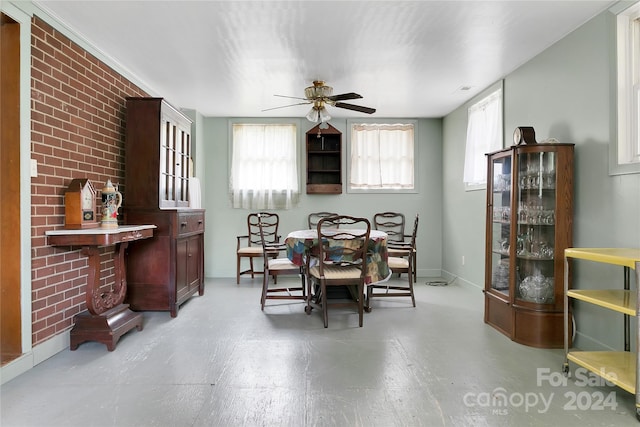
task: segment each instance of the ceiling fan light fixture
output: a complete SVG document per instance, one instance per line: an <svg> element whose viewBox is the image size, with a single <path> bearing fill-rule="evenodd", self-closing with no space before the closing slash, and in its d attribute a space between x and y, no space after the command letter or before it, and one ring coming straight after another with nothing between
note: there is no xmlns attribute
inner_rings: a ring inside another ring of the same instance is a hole
<svg viewBox="0 0 640 427"><path fill-rule="evenodd" d="M323 107L319 110L319 114L320 122L327 122L331 119L331 115L329 114L327 109L324 107Z"/></svg>
<svg viewBox="0 0 640 427"><path fill-rule="evenodd" d="M316 123L317 122L326 122L330 120L331 116L328 111L324 106L325 105L320 106L314 105L307 114L306 117L309 121Z"/></svg>
<svg viewBox="0 0 640 427"><path fill-rule="evenodd" d="M320 114L318 110L317 110L314 105L307 114L306 117L310 122L318 122L320 118Z"/></svg>

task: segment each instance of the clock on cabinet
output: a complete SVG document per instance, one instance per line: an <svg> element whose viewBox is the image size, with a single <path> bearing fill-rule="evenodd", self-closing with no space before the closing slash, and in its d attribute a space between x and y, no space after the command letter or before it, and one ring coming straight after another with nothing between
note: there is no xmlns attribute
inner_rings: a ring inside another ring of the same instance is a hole
<svg viewBox="0 0 640 427"><path fill-rule="evenodd" d="M520 126L515 129L513 138L515 145L528 144L536 144L537 142L535 138L535 131L533 127Z"/></svg>
<svg viewBox="0 0 640 427"><path fill-rule="evenodd" d="M65 229L82 229L99 227L96 216L96 191L91 182L85 178L73 179L65 191Z"/></svg>

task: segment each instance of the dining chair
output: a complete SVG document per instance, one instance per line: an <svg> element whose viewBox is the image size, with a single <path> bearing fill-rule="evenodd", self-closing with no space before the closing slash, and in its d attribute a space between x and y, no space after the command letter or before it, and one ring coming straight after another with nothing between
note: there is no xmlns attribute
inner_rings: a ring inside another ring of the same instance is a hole
<svg viewBox="0 0 640 427"><path fill-rule="evenodd" d="M318 240L317 251L317 264L308 269L308 293L306 313L310 315L312 308L312 287L316 290L315 303L321 307L323 312L324 328L328 327L328 307L356 307L359 317L359 326L363 327L364 299L364 287L367 270L367 255L371 226L369 219L343 215L321 218L317 225ZM349 301L337 300L330 303L327 297L327 288L339 286L347 287L352 297Z"/></svg>
<svg viewBox="0 0 640 427"><path fill-rule="evenodd" d="M414 259L419 218L416 214L410 242L404 243L394 243L396 255L388 257L388 264L393 273L407 273L408 279L407 285L400 284L396 281L392 282L382 282L375 284L369 284L367 287L367 310L370 310L371 299L375 297L397 297L410 296L414 307L416 306L414 292Z"/></svg>
<svg viewBox="0 0 640 427"><path fill-rule="evenodd" d="M329 212L321 211L323 212L314 212L309 214L308 217L308 227L309 229L313 229L315 230L320 219L339 215L337 213Z"/></svg>
<svg viewBox="0 0 640 427"><path fill-rule="evenodd" d="M272 224L268 221L271 217L262 213L257 213L258 225L263 253L263 282L261 300L261 308L263 311L267 299L289 299L306 301L306 296L305 279L302 273L302 267L294 264L286 257L282 258L278 256L282 251L286 251L286 245L283 243L268 241L268 231ZM278 287L269 287L269 278L273 276L276 285L278 275L295 275L301 278L301 285L292 287L283 285ZM263 223L263 218L267 221Z"/></svg>
<svg viewBox="0 0 640 427"><path fill-rule="evenodd" d="M247 234L236 236L237 242L237 265L236 274L237 284L239 284L241 275L250 274L253 279L256 275L260 275L265 272L254 269L254 258L259 258L263 257L262 239L260 234L259 223L261 219L265 240L269 243L278 243L281 237L278 235L279 217L277 214L268 212L260 212L258 213L250 213L247 217ZM248 269L241 271L241 265L244 258L248 259L249 265Z"/></svg>
<svg viewBox="0 0 640 427"><path fill-rule="evenodd" d="M403 213L397 212L381 212L375 214L373 219L374 223L374 228L377 230L384 231L387 235L387 242L404 242L406 237L405 234L405 217Z"/></svg>
<svg viewBox="0 0 640 427"><path fill-rule="evenodd" d="M405 217L403 213L397 212L382 212L374 215L374 228L387 233L388 253L389 257L402 257L407 256L406 253L405 245L410 242L411 235L405 233ZM415 250L411 255L413 259L413 269L412 273L414 282L417 281L416 265L417 259ZM401 247L396 248L397 244ZM399 273L398 277L402 276Z"/></svg>

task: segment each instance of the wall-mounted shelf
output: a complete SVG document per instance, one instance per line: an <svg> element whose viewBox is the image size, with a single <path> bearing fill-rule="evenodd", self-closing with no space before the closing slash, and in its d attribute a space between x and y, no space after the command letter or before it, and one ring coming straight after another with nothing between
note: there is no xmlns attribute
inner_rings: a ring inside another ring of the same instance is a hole
<svg viewBox="0 0 640 427"><path fill-rule="evenodd" d="M342 194L342 149L341 132L328 124L319 124L306 133L306 152L307 156L306 173L306 190L307 194Z"/></svg>

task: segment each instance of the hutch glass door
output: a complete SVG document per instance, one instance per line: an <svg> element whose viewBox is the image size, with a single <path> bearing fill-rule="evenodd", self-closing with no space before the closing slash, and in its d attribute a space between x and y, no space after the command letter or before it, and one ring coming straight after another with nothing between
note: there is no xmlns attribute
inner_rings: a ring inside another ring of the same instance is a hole
<svg viewBox="0 0 640 427"><path fill-rule="evenodd" d="M511 220L511 193L512 159L510 152L506 151L504 156L494 156L491 161L491 181L490 185L492 201L491 206L492 221L490 225L491 247L491 288L498 291L508 298L509 294L510 264L510 250L511 232L510 228Z"/></svg>
<svg viewBox="0 0 640 427"><path fill-rule="evenodd" d="M516 297L521 300L538 304L555 304L554 285L554 257L556 198L556 153L552 151L545 151L533 152L519 151L517 155L518 180L517 187L517 234L516 255L517 263L516 288Z"/></svg>

